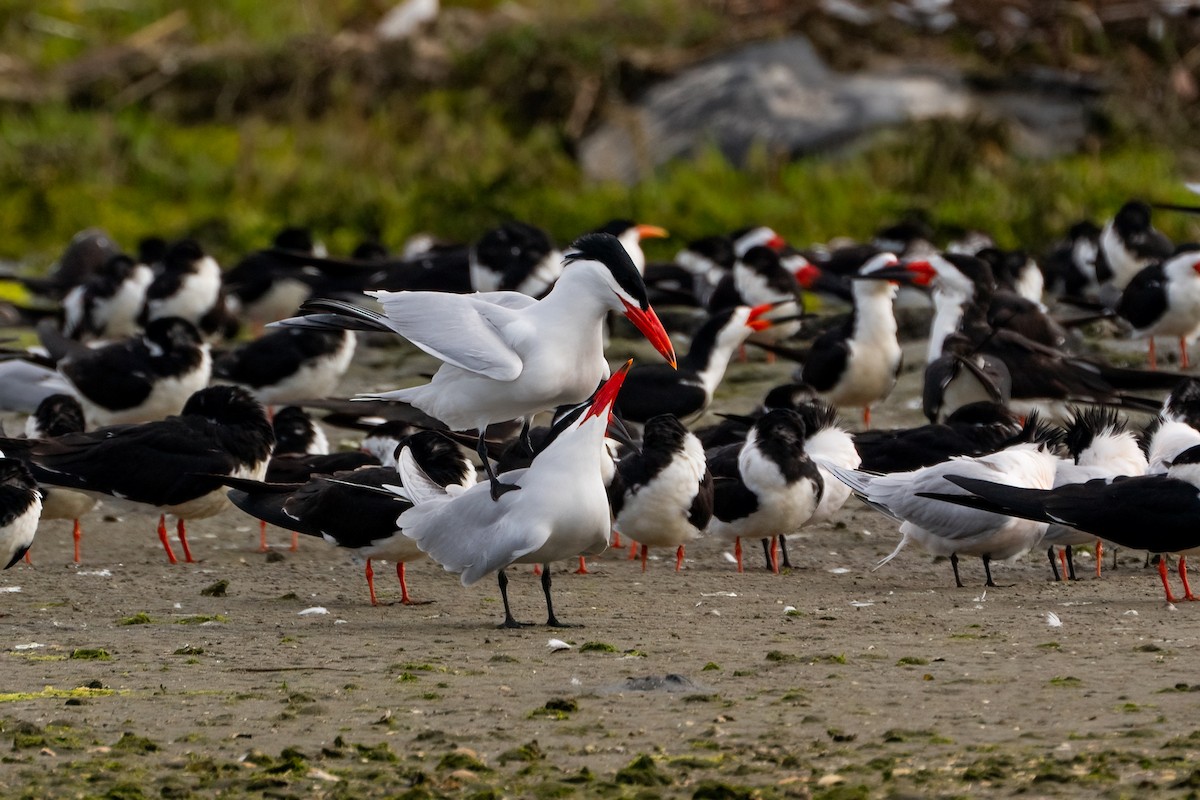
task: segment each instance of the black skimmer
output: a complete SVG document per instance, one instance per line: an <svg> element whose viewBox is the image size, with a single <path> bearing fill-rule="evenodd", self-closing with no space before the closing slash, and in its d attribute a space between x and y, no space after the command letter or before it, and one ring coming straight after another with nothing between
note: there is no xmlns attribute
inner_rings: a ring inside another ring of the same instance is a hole
<svg viewBox="0 0 1200 800"><path fill-rule="evenodd" d="M26 420L24 440L0 439L0 445L11 457L28 462L30 452L43 440L83 432L85 428L84 412L79 402L74 396L62 394L48 396ZM76 564L81 562L80 550L82 533L80 518L98 505L95 497L69 489L47 485L41 488L43 504L41 518L45 520L69 519L73 521L73 559Z"/></svg>
<svg viewBox="0 0 1200 800"><path fill-rule="evenodd" d="M562 270L562 254L546 232L535 226L517 221L509 221L487 232L470 247L469 264L472 289L479 292L514 291L534 297L544 296L557 280Z"/></svg>
<svg viewBox="0 0 1200 800"><path fill-rule="evenodd" d="M113 257L81 284L70 290L63 300L63 335L73 339L119 339L135 335L139 329L138 319L144 305L147 289L154 277L150 267L124 255Z"/></svg>
<svg viewBox="0 0 1200 800"><path fill-rule="evenodd" d="M374 398L405 401L454 430L480 430L477 452L487 468L493 494L503 491L488 462L483 432L492 423L529 417L543 410L586 400L610 370L603 351L603 326L609 311L623 312L671 364L676 362L672 343L648 300L642 280L621 243L609 234L591 234L578 239L565 257L566 265L554 287L541 301L518 293L488 293L465 295L431 292L370 292L383 305L386 316L338 302L314 302L305 307L334 313L286 320L277 324L325 327L359 327L398 333L429 354L444 362L427 385L378 394Z"/></svg>
<svg viewBox="0 0 1200 800"><path fill-rule="evenodd" d="M861 467L864 471L888 474L915 470L937 464L958 456L979 456L1001 449L1021 432L1021 420L1016 414L1002 405L986 401L965 405L947 417L944 423L935 423L907 429L862 431L854 434L854 442L862 460Z"/></svg>
<svg viewBox="0 0 1200 800"><path fill-rule="evenodd" d="M979 345L965 334L956 332L944 337L941 354L927 363L923 377L922 412L931 423L943 422L963 408L980 403L1008 406L1012 397L1012 376L1003 359L979 351Z"/></svg>
<svg viewBox="0 0 1200 800"><path fill-rule="evenodd" d="M699 428L694 431L704 445L706 451L721 446L744 442L747 434L756 419L773 409L782 408L798 410L801 405L816 398L816 392L805 383L789 383L773 387L767 392L758 408L748 414L734 414L722 413L717 415L722 421L713 425Z"/></svg>
<svg viewBox="0 0 1200 800"><path fill-rule="evenodd" d="M804 313L801 298L801 285L795 274L784 267L779 252L769 247L756 245L735 260L733 268L720 282L709 300L708 309L713 312L741 305L753 307L770 306L770 313L767 318L778 322L752 338L753 341L771 344L794 336L800 329L800 316Z"/></svg>
<svg viewBox="0 0 1200 800"><path fill-rule="evenodd" d="M273 330L216 358L212 367L212 376L218 382L228 382L244 387L266 406L287 405L334 395L352 360L356 347L356 334L351 330L313 330L302 328L283 328Z"/></svg>
<svg viewBox="0 0 1200 800"><path fill-rule="evenodd" d="M1194 600L1186 577L1186 556L1200 551L1200 528L1195 524L1200 512L1200 447L1193 447L1180 454L1165 474L1101 479L1042 490L1016 486L950 472L945 479L969 493L965 496L940 493L929 494L930 498L952 504L1045 523L1055 523L1083 531L1122 547L1180 555L1179 572L1184 585L1185 599ZM1168 583L1166 559L1158 562L1167 602L1176 602Z"/></svg>
<svg viewBox="0 0 1200 800"><path fill-rule="evenodd" d="M1151 207L1142 201L1134 200L1124 204L1102 229L1099 239L1099 248L1096 260L1096 272L1101 284L1108 284L1112 292L1105 298L1103 287L1101 299L1111 306L1115 304L1117 298L1137 273L1147 266L1167 258L1174 252L1174 244L1151 224Z"/></svg>
<svg viewBox="0 0 1200 800"><path fill-rule="evenodd" d="M998 359L1004 363L1011 378L1011 396L1014 406L1021 410L1040 407L1053 417L1064 418L1068 415L1067 404L1106 404L1142 410L1157 410L1158 402L1125 394L1129 391L1171 389L1183 376L1118 368L1087 359L1071 356L1053 347L1034 341L1009 325L1012 321L996 320L1002 327L989 322L989 307L978 302L991 297L994 281L987 263L969 256L946 254L908 265L919 285L933 284L935 310L929 341L927 364L942 356L944 343L955 332L962 333L976 353ZM981 400L968 391L962 395ZM978 375L970 377L972 382L978 382Z"/></svg>
<svg viewBox="0 0 1200 800"><path fill-rule="evenodd" d="M228 478L229 498L236 507L260 520L299 533L320 537L337 546L351 550L356 558L365 560L364 569L372 605L378 605L373 578L372 559L380 559L395 563L401 588L401 602L406 605L420 604L410 597L407 586L405 563L425 557L413 541L401 534L396 518L412 504L384 488L401 484L401 480L394 467L367 467L314 476L302 483L276 483ZM456 485L464 489L475 484L475 467L459 447L438 433L425 431L407 438L404 442L421 471L441 487Z"/></svg>
<svg viewBox="0 0 1200 800"><path fill-rule="evenodd" d="M661 414L670 414L680 419L689 420L698 416L711 404L714 393L722 380L731 357L750 335L772 325L766 316L774 307L770 304L754 307L738 306L714 313L694 332L688 353L679 359L676 369L666 363L634 366L626 380L618 406L619 416L626 421L642 423Z"/></svg>
<svg viewBox="0 0 1200 800"><path fill-rule="evenodd" d="M987 587L995 586L990 570L990 561L1014 558L1029 551L1040 541L1046 528L1046 524L972 509L949 510L945 504L929 501L929 493L955 492L947 477L965 475L1002 480L1010 484L1046 490L1053 485L1058 458L1053 450L1062 432L1042 425L1033 414L1026 422L1027 440L990 454L974 458L959 458L913 471L883 475L843 469L831 464L825 465L837 478L851 487L856 495L873 508L901 523L901 540L893 552L879 562L877 569L895 558L910 541L915 541L932 555L950 557L957 587L963 587L958 568L959 555L979 556L983 560Z"/></svg>
<svg viewBox="0 0 1200 800"><path fill-rule="evenodd" d="M1076 411L1066 430L1063 442L1070 458L1060 460L1056 470L1054 487L1094 480L1144 475L1148 468L1147 458L1134 434L1127 429L1124 419L1120 418L1115 409L1095 408ZM1071 549L1076 546L1094 545L1096 549L1096 575L1100 574L1103 547L1096 536L1055 523L1049 526L1041 542L1049 547L1047 553L1056 580L1076 579ZM1060 552L1063 564L1063 575L1059 575L1054 556L1056 546L1066 548Z"/></svg>
<svg viewBox="0 0 1200 800"><path fill-rule="evenodd" d="M1045 284L1045 278L1036 260L1031 257L1024 250L1004 250L994 247L986 247L973 254L987 262L991 267L999 289L1014 294L1044 310L1042 303Z"/></svg>
<svg viewBox="0 0 1200 800"><path fill-rule="evenodd" d="M1153 370L1157 366L1155 336L1167 336L1177 339L1180 352L1180 367L1189 369L1188 344L1200 336L1200 250L1184 252L1146 267L1135 274L1128 282L1115 308L1115 312L1134 327L1134 335L1148 338L1149 368Z"/></svg>
<svg viewBox="0 0 1200 800"><path fill-rule="evenodd" d="M90 227L75 234L46 277L30 278L18 278L19 282L36 294L58 299L65 297L72 289L87 281L93 273L100 269L114 257L120 255L120 249L106 232Z"/></svg>
<svg viewBox="0 0 1200 800"><path fill-rule="evenodd" d="M561 626L552 607L550 562L603 552L608 546L611 524L610 507L603 476L608 455L604 443L613 405L631 362L627 362L597 392L583 416L536 455L528 468L507 473L505 478L522 489L493 499L490 490L482 485L450 493L425 476L406 449L400 452L398 470L414 507L402 514L397 522L406 536L448 571L460 574L465 587L492 573L496 572L505 608L504 627L519 627L508 604L506 567L514 563L541 564L548 625Z"/></svg>
<svg viewBox="0 0 1200 800"><path fill-rule="evenodd" d="M703 308L709 307L712 295L724 277L732 271L736 258L733 241L727 236L715 235L691 241L675 255L675 263L689 275L688 285L673 287L678 293L690 293L693 304ZM652 271L648 270L648 282Z"/></svg>
<svg viewBox="0 0 1200 800"><path fill-rule="evenodd" d="M275 413L271 418L276 443L273 451L274 455L294 454L313 455L322 455L330 452L328 439L323 429L302 407L288 406ZM412 432L406 430L405 435Z"/></svg>
<svg viewBox="0 0 1200 800"><path fill-rule="evenodd" d="M246 256L222 277L231 311L241 320L250 322L258 326L295 314L302 303L312 295L314 283L320 280L320 271L313 267L296 263L280 254L284 252L323 258L327 255L323 246L312 238L311 232L304 228L290 227L279 232L274 238L271 249L257 251Z"/></svg>
<svg viewBox="0 0 1200 800"><path fill-rule="evenodd" d="M713 481L701 443L675 416L664 414L652 418L646 422L640 451L630 453L617 463L621 493L614 503L614 529L639 544L644 572L650 547L668 547L676 550L676 572L682 568L686 544L702 535L713 514Z"/></svg>
<svg viewBox="0 0 1200 800"><path fill-rule="evenodd" d="M176 317L187 320L208 336L225 332L230 322L223 292L221 269L215 260L204 252L195 240L183 239L170 245L152 282L147 288L145 304L139 320L144 326L156 319Z"/></svg>
<svg viewBox="0 0 1200 800"><path fill-rule="evenodd" d="M42 510L42 495L37 483L27 467L22 461L0 456L0 559L8 570L24 556L34 541Z"/></svg>
<svg viewBox="0 0 1200 800"><path fill-rule="evenodd" d="M1066 238L1043 261L1046 273L1046 288L1053 294L1079 299L1096 296L1100 282L1097 276L1096 262L1099 249L1100 227L1088 220L1083 220L1071 225Z"/></svg>
<svg viewBox="0 0 1200 800"><path fill-rule="evenodd" d="M646 264L646 259L641 246L642 241L649 238L665 238L670 234L663 228L655 225L641 224L629 219L614 219L592 232L607 234L616 237L628 254L635 268L640 275L645 272Z"/></svg>
<svg viewBox="0 0 1200 800"><path fill-rule="evenodd" d="M150 421L179 413L190 396L208 384L212 368L212 362L207 343L203 342L195 326L183 319L169 317L150 321L143 333L126 340L94 348L67 339L45 325L39 328L40 339L54 357L60 357L56 367L79 398L90 424L96 426Z"/></svg>
<svg viewBox="0 0 1200 800"><path fill-rule="evenodd" d="M797 412L789 409L776 409L768 412L754 422L744 442L711 450L706 455L714 480L714 512L707 533L723 537L733 542L738 571L743 572L741 538L772 540L777 536L795 532L811 518L818 508L823 492L823 482L819 469L805 453L805 427L803 419ZM772 557L768 565L777 572L779 563Z"/></svg>
<svg viewBox="0 0 1200 800"><path fill-rule="evenodd" d="M187 401L180 415L138 425L114 426L38 442L28 454L36 479L42 483L90 493L112 506L144 513L148 508L160 513L158 533L171 564L177 561L167 538L165 514L178 518L177 531L187 562L193 561L186 539L186 520L213 516L228 506L220 476L263 478L275 439L262 406L240 387L220 386L199 390Z"/></svg>
<svg viewBox="0 0 1200 800"><path fill-rule="evenodd" d="M802 380L814 388L822 398L836 406L855 406L863 408L863 425L870 427L870 407L888 396L896 382L902 359L892 302L897 290L894 282L902 279L905 270L897 268L898 260L893 254L884 252L873 255L864 262L854 277L853 289L854 305L851 315L843 325L828 331L814 341L801 372Z"/></svg>

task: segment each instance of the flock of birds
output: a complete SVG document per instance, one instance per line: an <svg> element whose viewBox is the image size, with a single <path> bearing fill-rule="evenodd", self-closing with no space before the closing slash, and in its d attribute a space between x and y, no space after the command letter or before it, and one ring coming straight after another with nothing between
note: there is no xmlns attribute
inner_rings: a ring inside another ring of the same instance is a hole
<svg viewBox="0 0 1200 800"><path fill-rule="evenodd" d="M742 571L742 541L761 541L769 569L790 566L786 536L832 518L852 494L900 524L901 540L885 564L911 542L949 559L960 587L959 557L979 556L991 587L991 564L1045 546L1055 578L1075 578L1072 547L1095 546L1098 575L1102 542L1155 553L1168 602L1167 554L1176 554L1186 599L1193 599L1184 565L1200 534L1200 379L1156 369L1155 337L1175 339L1186 370L1188 345L1200 336L1200 246L1174 244L1152 227L1150 205L1131 200L1103 225L1077 223L1055 250L1038 260L973 233L937 248L919 221L892 226L867 243L841 242L801 251L763 225L689 242L671 262L647 263L640 241L667 235L661 228L618 219L560 249L536 226L508 221L467 246L424 241L399 257L367 242L349 258L330 258L305 230L289 229L226 272L195 241L144 240L131 257L96 230L78 234L48 278L4 277L38 299L4 309L11 324L35 326L40 345L0 355L0 409L29 413L24 436L0 439L0 562L9 568L27 556L41 519L74 520L75 561L80 559L80 520L97 506L158 515L158 536L171 563L177 562L166 524L173 517L184 560L193 561L185 524L235 506L260 521L263 550L269 524L324 539L363 559L372 603L376 603L372 561L394 562L406 605L405 563L428 556L468 584L496 574L510 628L507 567L527 562L540 572L550 625L560 625L551 600L551 563L594 555L626 539L645 570L649 547L674 549L678 571L688 544L705 535L729 541ZM870 430L870 409L886 401L897 381L903 355L896 306L931 309L922 404L929 425L897 430ZM421 385L347 399L336 395L358 345L400 336L440 363ZM771 389L755 411L696 428L732 360L749 345L798 364L792 381ZM1149 369L1120 368L1084 351L1081 326L1094 333L1146 338ZM610 367L607 341L622 315L666 362ZM331 453L316 411L324 423L362 430L360 450ZM689 344L682 356L654 307L671 307ZM861 410L863 429L852 432L839 421L838 408ZM551 425L534 427L535 415L554 410Z"/></svg>

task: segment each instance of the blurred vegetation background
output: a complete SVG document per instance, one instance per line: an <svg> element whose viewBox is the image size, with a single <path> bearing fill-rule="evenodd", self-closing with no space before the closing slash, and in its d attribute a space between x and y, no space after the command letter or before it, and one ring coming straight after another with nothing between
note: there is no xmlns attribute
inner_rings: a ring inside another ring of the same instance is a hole
<svg viewBox="0 0 1200 800"><path fill-rule="evenodd" d="M828 0L599 0L443 1L436 22L404 41L383 41L374 32L393 4L380 0L181 0L8 0L0 6L0 258L47 266L75 231L98 225L129 249L143 235L194 235L224 260L265 245L284 224L307 225L338 254L367 236L394 247L416 231L464 241L506 217L530 220L564 241L616 215L666 225L679 241L752 223L769 223L800 245L844 235L862 238L911 209L923 209L940 226L984 229L1008 246L1044 247L1078 218L1107 216L1126 198L1196 201L1181 185L1200 174L1194 138L1200 52L1193 18L1164 2L1044 4L1036 0L956 0L957 24L941 33L893 21L859 26L827 12ZM635 186L588 182L574 160L575 145L591 126L682 66L741 44L794 33L806 34L834 68L851 69L880 60L946 63L985 77L1038 65L1103 80L1110 93L1080 152L1046 161L1017 156L1000 125L930 121L887 133L847 152L792 160L763 152L736 168L714 150L666 167ZM1160 226L1177 238L1196 238L1191 219L1163 215ZM1011 34L1013 7L1029 22L1024 34Z"/></svg>

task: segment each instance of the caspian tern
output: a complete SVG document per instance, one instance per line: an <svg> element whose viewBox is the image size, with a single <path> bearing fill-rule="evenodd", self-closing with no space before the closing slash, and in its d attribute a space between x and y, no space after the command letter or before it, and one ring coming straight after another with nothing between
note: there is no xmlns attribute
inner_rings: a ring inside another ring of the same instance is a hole
<svg viewBox="0 0 1200 800"><path fill-rule="evenodd" d="M492 493L498 497L503 490L489 464L483 433L489 423L529 417L544 410L585 401L610 371L604 355L604 321L609 311L623 312L673 366L677 362L671 341L647 299L644 283L621 242L610 234L589 234L578 239L566 254L563 272L551 291L541 301L513 291L463 295L429 292L368 292L382 303L386 316L340 302L310 302L305 308L335 313L285 320L276 324L315 327L360 327L397 332L427 353L444 362L428 384L369 396L404 401L445 423L451 430L479 430L477 452L488 470Z"/></svg>
<svg viewBox="0 0 1200 800"><path fill-rule="evenodd" d="M514 563L543 564L541 580L547 607L547 625L561 626L552 606L550 562L603 552L608 547L611 524L609 503L603 478L604 460L609 459L604 443L612 407L631 362L627 363L599 388L585 414L534 457L529 467L505 473L504 478L522 489L494 499L482 484L463 490L441 487L424 475L407 450L400 451L398 470L414 507L400 515L398 523L405 536L448 571L460 574L463 586L469 586L489 574L496 573L505 609L504 627L519 627L512 615L508 599L505 568Z"/></svg>

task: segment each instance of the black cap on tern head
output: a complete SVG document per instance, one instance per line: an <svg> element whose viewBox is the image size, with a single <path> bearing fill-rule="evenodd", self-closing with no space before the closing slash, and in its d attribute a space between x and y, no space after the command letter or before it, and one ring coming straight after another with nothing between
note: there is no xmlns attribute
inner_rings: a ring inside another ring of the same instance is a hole
<svg viewBox="0 0 1200 800"><path fill-rule="evenodd" d="M566 253L564 259L567 264L582 260L593 260L606 266L619 286L632 298L636 301L641 310L646 311L650 306L644 282L625 248L614 235L607 233L594 233L581 236L571 246L571 250Z"/></svg>

